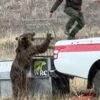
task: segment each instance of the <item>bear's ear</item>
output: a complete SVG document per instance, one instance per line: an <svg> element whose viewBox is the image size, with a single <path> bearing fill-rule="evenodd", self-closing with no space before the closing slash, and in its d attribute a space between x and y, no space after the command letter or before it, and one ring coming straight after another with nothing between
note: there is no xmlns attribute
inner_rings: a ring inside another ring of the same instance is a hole
<svg viewBox="0 0 100 100"><path fill-rule="evenodd" d="M16 37L15 40L18 40L18 37Z"/></svg>

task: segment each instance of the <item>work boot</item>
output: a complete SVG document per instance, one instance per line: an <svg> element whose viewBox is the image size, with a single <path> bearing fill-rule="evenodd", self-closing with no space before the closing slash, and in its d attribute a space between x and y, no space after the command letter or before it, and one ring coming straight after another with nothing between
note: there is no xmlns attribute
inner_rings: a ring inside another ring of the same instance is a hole
<svg viewBox="0 0 100 100"><path fill-rule="evenodd" d="M67 39L70 40L75 39L75 36L68 35Z"/></svg>
<svg viewBox="0 0 100 100"><path fill-rule="evenodd" d="M71 35L69 32L65 32L65 38L66 36L67 40L70 40L75 39L75 35Z"/></svg>
<svg viewBox="0 0 100 100"><path fill-rule="evenodd" d="M64 32L66 36L65 37L69 40L75 39L75 34L70 33L67 31Z"/></svg>

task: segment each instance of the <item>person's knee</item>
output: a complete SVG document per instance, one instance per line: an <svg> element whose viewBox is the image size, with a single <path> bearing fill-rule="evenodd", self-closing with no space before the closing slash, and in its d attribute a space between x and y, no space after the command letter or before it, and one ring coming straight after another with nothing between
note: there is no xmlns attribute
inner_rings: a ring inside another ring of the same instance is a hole
<svg viewBox="0 0 100 100"><path fill-rule="evenodd" d="M78 11L73 9L74 8L69 7L67 8L65 8L64 11L66 14L74 18L77 18L79 15Z"/></svg>

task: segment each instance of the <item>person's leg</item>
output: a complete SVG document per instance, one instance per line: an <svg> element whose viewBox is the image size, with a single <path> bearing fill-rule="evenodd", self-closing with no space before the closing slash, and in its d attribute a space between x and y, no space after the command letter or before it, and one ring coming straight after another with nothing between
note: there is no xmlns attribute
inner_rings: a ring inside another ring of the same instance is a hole
<svg viewBox="0 0 100 100"><path fill-rule="evenodd" d="M79 13L79 16L76 18L77 22L77 23L74 28L73 27L70 33L69 32L70 36L69 34L69 39L72 38L70 39L74 39L76 34L84 27L85 23L83 15L80 11Z"/></svg>
<svg viewBox="0 0 100 100"><path fill-rule="evenodd" d="M68 37L68 39L72 39L72 37L70 35L70 31L72 28L72 27L74 24L78 15L79 14L75 11L74 10L73 8L69 7L64 10L64 11L68 16L69 14L70 18L66 25L65 26L65 33Z"/></svg>
<svg viewBox="0 0 100 100"><path fill-rule="evenodd" d="M84 18L83 18L83 14L80 11L74 10L73 8L69 7L67 9L66 8L64 12L71 17L71 21L68 22L66 26L67 26L65 34L66 34L66 32L68 32L68 39L74 39L77 32L84 26ZM77 21L77 24L74 26L75 23ZM71 29L71 32L70 32ZM67 31L68 30L68 31Z"/></svg>
<svg viewBox="0 0 100 100"><path fill-rule="evenodd" d="M79 17L80 15L79 11L74 9L70 7L69 7L65 9L64 12L71 17L73 17L75 19Z"/></svg>
<svg viewBox="0 0 100 100"><path fill-rule="evenodd" d="M68 35L69 35L70 30L74 23L75 23L75 19L72 17L70 17L70 18L66 25L65 26L65 34Z"/></svg>

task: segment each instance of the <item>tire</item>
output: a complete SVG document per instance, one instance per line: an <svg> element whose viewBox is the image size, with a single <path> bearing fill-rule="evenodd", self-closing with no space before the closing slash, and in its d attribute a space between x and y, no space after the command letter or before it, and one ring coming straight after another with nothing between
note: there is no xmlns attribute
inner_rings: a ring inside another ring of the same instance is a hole
<svg viewBox="0 0 100 100"><path fill-rule="evenodd" d="M100 71L99 69L95 75L94 79L93 80L94 89L97 95L100 95Z"/></svg>
<svg viewBox="0 0 100 100"><path fill-rule="evenodd" d="M70 93L70 86L69 77L67 75L63 75L63 74L57 72L56 74L60 77L56 78L52 78L52 88L54 96L55 95L59 95L57 94L61 95L65 95Z"/></svg>

